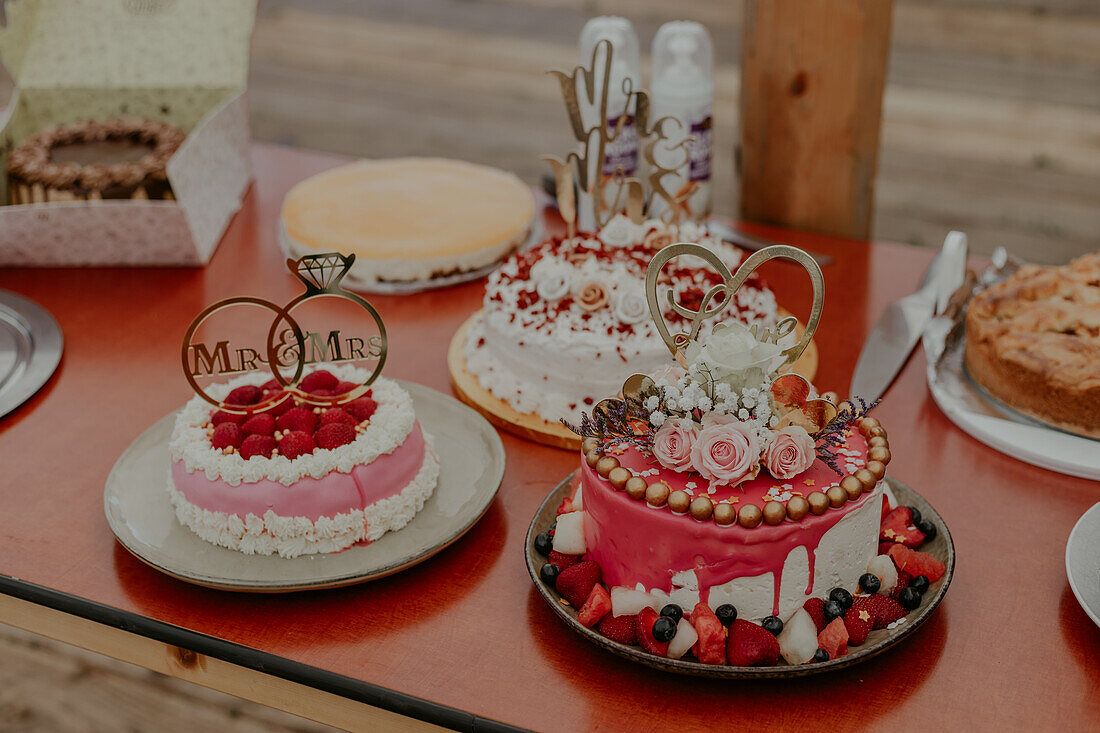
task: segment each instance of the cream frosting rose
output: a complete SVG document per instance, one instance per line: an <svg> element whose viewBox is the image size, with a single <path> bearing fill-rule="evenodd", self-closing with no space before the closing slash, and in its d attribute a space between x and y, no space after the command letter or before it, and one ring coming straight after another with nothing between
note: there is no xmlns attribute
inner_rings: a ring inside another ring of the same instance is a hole
<svg viewBox="0 0 1100 733"><path fill-rule="evenodd" d="M764 453L764 466L772 476L781 479L791 478L810 468L815 459L815 441L802 426L792 425L774 432L774 436Z"/></svg>
<svg viewBox="0 0 1100 733"><path fill-rule="evenodd" d="M755 477L759 470L760 448L755 428L749 424L727 416L708 415L691 449L691 467L714 485L735 485L744 480Z"/></svg>
<svg viewBox="0 0 1100 733"><path fill-rule="evenodd" d="M648 302L642 293L627 290L619 295L615 308L615 316L621 323L632 324L639 323L649 316Z"/></svg>
<svg viewBox="0 0 1100 733"><path fill-rule="evenodd" d="M609 303L609 295L606 287L601 282L591 281L581 286L576 296L576 302L584 311L594 311L604 307Z"/></svg>
<svg viewBox="0 0 1100 733"><path fill-rule="evenodd" d="M661 465L671 470L682 471L690 468L692 464L692 449L698 434L698 430L692 421L688 419L666 421L655 434L652 448L654 456Z"/></svg>
<svg viewBox="0 0 1100 733"><path fill-rule="evenodd" d="M627 217L621 214L617 214L609 220L599 233L599 238L604 244L614 247L624 247L634 243L638 238L639 227Z"/></svg>

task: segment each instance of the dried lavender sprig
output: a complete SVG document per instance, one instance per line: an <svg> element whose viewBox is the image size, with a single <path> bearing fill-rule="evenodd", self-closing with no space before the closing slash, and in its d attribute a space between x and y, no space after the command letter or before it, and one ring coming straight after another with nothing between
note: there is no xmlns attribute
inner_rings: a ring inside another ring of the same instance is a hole
<svg viewBox="0 0 1100 733"><path fill-rule="evenodd" d="M838 464L839 456L835 451L846 442L843 433L853 424L864 418L873 409L879 404L879 400L869 403L859 396L855 396L849 399L850 408L840 411L833 420L815 435L817 443L815 451L818 457L838 475L844 475Z"/></svg>

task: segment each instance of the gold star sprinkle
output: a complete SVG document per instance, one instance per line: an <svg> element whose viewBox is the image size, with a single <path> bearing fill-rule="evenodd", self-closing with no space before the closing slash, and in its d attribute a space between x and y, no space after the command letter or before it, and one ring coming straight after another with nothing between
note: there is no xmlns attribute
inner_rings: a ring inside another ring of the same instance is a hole
<svg viewBox="0 0 1100 733"><path fill-rule="evenodd" d="M806 486L815 486L816 482L812 479L804 479L803 482Z"/></svg>
<svg viewBox="0 0 1100 733"><path fill-rule="evenodd" d="M865 610L860 610L858 615L861 620L865 622L870 621L870 614Z"/></svg>
<svg viewBox="0 0 1100 733"><path fill-rule="evenodd" d="M896 536L895 532L891 529L887 529L882 532L884 536L892 539Z"/></svg>

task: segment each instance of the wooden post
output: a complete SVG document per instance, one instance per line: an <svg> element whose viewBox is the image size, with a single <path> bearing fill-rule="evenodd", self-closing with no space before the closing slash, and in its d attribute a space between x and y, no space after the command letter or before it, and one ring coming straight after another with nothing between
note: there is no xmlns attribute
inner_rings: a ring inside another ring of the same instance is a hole
<svg viewBox="0 0 1100 733"><path fill-rule="evenodd" d="M887 66L893 0L746 0L742 63L740 172L741 176L740 214L743 219L778 224L834 235L864 239L870 236L884 84Z"/></svg>

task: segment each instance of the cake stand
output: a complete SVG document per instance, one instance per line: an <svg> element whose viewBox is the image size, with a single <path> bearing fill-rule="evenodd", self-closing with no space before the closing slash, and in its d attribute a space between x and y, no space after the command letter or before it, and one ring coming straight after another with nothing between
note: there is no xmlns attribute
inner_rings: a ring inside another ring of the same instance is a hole
<svg viewBox="0 0 1100 733"><path fill-rule="evenodd" d="M579 450L581 441L577 435L560 423L552 423L537 415L520 413L505 401L495 396L481 386L477 378L467 370L463 352L469 330L473 323L484 311L478 311L460 326L449 345L447 357L452 386L457 397L480 413L495 426L527 440L568 450ZM798 360L783 371L793 371L805 377L812 382L818 367L818 348L812 339ZM799 322L796 327L796 337L801 338L805 326ZM779 318L788 317L790 313L781 308L778 312Z"/></svg>

